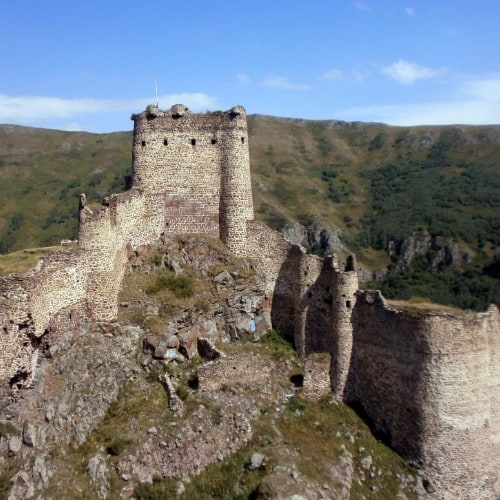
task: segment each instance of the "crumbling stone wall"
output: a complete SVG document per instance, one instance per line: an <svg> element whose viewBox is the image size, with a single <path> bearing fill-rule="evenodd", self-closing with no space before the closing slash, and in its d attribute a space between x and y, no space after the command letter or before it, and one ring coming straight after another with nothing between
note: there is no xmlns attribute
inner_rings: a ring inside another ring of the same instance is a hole
<svg viewBox="0 0 500 500"><path fill-rule="evenodd" d="M42 336L50 330L70 326L87 317L86 288L88 275L81 263L79 252L62 251L48 256L33 269L20 276L11 275L0 278L0 381L4 383L8 381L22 385L29 382L37 360L37 352Z"/></svg>
<svg viewBox="0 0 500 500"><path fill-rule="evenodd" d="M332 389L337 400L342 400L351 358L352 336L351 314L358 285L358 281L354 257L350 257L341 271L336 258L330 257L322 259L314 255L308 255L303 247L286 242L281 235L261 223L253 221L248 224L248 236L249 252L265 272L269 280L268 287L272 294L272 309L271 314L273 326L292 340L299 355L304 362L304 393L317 395L324 394L326 386Z"/></svg>

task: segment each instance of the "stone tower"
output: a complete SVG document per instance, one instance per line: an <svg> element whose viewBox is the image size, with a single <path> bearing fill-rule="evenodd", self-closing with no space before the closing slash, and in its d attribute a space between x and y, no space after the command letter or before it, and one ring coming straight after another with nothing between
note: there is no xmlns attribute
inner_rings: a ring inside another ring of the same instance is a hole
<svg viewBox="0 0 500 500"><path fill-rule="evenodd" d="M245 109L239 105L228 111L203 114L193 114L183 105L174 105L169 111L163 111L155 106L148 106L146 111L131 116L134 121L133 156L133 187L140 190L149 201L151 219L162 225L162 231L169 233L201 233L222 239L235 254L242 255L247 251L246 222L253 219L253 207L249 160L248 138Z"/></svg>
<svg viewBox="0 0 500 500"><path fill-rule="evenodd" d="M350 368L353 342L353 329L351 321L352 312L356 299L356 292L359 286L355 260L355 256L349 256L347 260L343 271L339 270L336 262L333 263L334 271L332 278L332 324L333 332L332 359L330 375L332 391L334 399L340 402L344 399L346 384Z"/></svg>

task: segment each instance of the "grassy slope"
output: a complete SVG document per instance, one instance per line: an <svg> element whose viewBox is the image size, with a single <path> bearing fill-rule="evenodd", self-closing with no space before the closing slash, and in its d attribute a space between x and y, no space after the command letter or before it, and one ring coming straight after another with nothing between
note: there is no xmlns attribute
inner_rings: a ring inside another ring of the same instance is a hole
<svg viewBox="0 0 500 500"><path fill-rule="evenodd" d="M80 192L85 192L91 201L99 201L114 187L113 191L120 191L123 186L122 177L130 169L131 147L131 133L95 134L57 131L14 126L0 126L0 253L11 250L56 244L62 239L75 237L78 196Z"/></svg>

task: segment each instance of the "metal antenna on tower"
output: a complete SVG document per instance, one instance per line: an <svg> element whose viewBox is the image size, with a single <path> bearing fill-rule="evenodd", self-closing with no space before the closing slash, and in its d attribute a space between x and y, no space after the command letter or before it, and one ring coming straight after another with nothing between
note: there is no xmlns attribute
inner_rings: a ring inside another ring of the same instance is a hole
<svg viewBox="0 0 500 500"><path fill-rule="evenodd" d="M155 77L155 93L156 101L156 105L157 109L159 107L158 96L158 92L157 77Z"/></svg>

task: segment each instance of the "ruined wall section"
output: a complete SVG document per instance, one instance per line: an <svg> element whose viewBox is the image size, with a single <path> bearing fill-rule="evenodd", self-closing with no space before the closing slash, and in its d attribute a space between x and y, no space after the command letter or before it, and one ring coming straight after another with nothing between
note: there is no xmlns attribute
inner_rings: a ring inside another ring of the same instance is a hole
<svg viewBox="0 0 500 500"><path fill-rule="evenodd" d="M246 118L244 109L238 106L227 112L207 114L192 114L184 105L175 105L167 112L150 105L145 112L133 116L134 124L133 157L133 185L142 191L147 198L152 198L151 208L157 207L158 195L163 196L163 226L166 233L199 233L222 239L234 253L242 255L246 254L246 221L253 219L253 203L252 199Z"/></svg>
<svg viewBox="0 0 500 500"><path fill-rule="evenodd" d="M248 256L256 262L266 278L265 287L266 296L271 301L271 320L273 328L277 329L290 340L294 340L295 327L296 299L299 293L299 283L297 271L300 261L302 252L298 246L287 242L280 233L271 229L260 221L248 221L247 226L247 240Z"/></svg>
<svg viewBox="0 0 500 500"><path fill-rule="evenodd" d="M461 497L466 491L469 498L491 498L491 491L499 493L500 447L498 419L500 392L498 369L500 342L500 323L498 311L494 306L486 313L455 316L447 313L402 310L387 305L379 292L359 292L353 312L353 341L351 363L347 384L346 402L361 406L381 434L402 455L423 467L433 486L445 498Z"/></svg>
<svg viewBox="0 0 500 500"><path fill-rule="evenodd" d="M330 375L332 346L334 342L332 324L332 286L335 270L331 258L322 259L314 255L308 255L304 248L287 242L280 233L272 230L260 222L253 221L248 224L249 245L250 255L257 262L268 278L267 289L272 296L271 318L273 327L279 330L292 341L299 355L304 362L304 393L309 397L316 399L330 392L331 388Z"/></svg>
<svg viewBox="0 0 500 500"><path fill-rule="evenodd" d="M0 278L0 349L2 354L0 358L0 382L6 383L16 375L20 377L30 373L32 364L32 347L30 338L33 334L33 323L28 304L29 297L26 283L21 276L10 275Z"/></svg>
<svg viewBox="0 0 500 500"><path fill-rule="evenodd" d="M39 265L25 275L27 289L29 296L28 302L29 312L33 320L33 334L37 337L43 335L49 324L52 317L64 308L68 308L68 315L71 315L71 306L80 303L86 296L88 274L85 267L81 265L81 253L77 251L61 251L43 258Z"/></svg>
<svg viewBox="0 0 500 500"><path fill-rule="evenodd" d="M4 382L17 378L21 384L29 384L37 362L37 352L41 337L50 329L56 330L60 326L70 324L79 318L80 322L86 315L86 282L87 274L80 264L79 252L62 251L47 256L33 269L22 275L11 275L0 278L0 347L2 354L0 358L0 380Z"/></svg>
<svg viewBox="0 0 500 500"><path fill-rule="evenodd" d="M288 270L284 267L291 250L294 245L286 241L280 233L268 227L262 222L255 220L251 220L246 223L248 239L248 256L258 263L266 278L265 292L271 296L275 292L289 296L291 301L292 296L289 290L292 285L286 289L286 283L293 283L293 278L291 274L284 276L284 279L279 279L281 274Z"/></svg>

